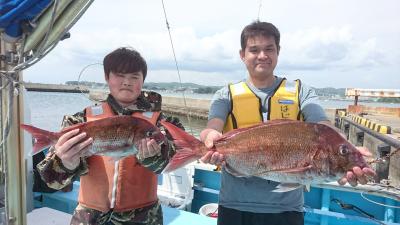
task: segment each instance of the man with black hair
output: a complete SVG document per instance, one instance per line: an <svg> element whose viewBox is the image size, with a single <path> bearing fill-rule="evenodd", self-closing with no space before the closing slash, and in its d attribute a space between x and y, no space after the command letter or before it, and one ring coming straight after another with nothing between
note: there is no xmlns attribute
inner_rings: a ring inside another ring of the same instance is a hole
<svg viewBox="0 0 400 225"><path fill-rule="evenodd" d="M241 36L241 47L239 54L248 71L248 79L225 87L216 92L211 103L207 127L200 134L201 139L207 147L212 148L213 142L222 136L222 132L226 132L234 129L247 127L270 120L280 119L301 120L309 122L317 122L330 125L323 109L318 103L318 99L313 89L297 80L292 81L274 75L274 70L277 64L280 50L280 34L277 28L271 23L257 21L243 28ZM303 189L299 188L283 192L276 192L279 183L262 179L254 176L248 177L236 177L229 173L222 166L221 187L219 196L218 225L300 225L304 224L303 206L304 202ZM341 185L348 182L352 185L357 185L357 182L364 184L367 182L366 175L374 175L373 169L354 167L352 171L347 171L347 176L338 181ZM224 163L224 156L214 151L209 151L201 160L206 163L220 165Z"/></svg>

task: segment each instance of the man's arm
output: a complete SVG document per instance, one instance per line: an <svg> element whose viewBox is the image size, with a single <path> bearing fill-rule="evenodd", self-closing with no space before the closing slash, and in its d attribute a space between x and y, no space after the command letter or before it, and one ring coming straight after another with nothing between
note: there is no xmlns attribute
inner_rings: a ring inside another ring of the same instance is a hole
<svg viewBox="0 0 400 225"><path fill-rule="evenodd" d="M224 121L218 118L214 118L209 121L208 121L207 125L205 129L201 131L200 136L200 140L204 142L207 138L210 133L215 133L215 132L219 133L223 133L222 132L224 125ZM212 147L211 145L210 147Z"/></svg>
<svg viewBox="0 0 400 225"><path fill-rule="evenodd" d="M214 145L214 141L219 139L222 135L222 131L224 126L224 121L218 118L214 118L210 120L209 120L206 127L200 134L200 139L206 146L206 147L211 149ZM213 151L208 151L200 160L205 163L208 163L216 165L221 165L223 162L223 155L217 152Z"/></svg>

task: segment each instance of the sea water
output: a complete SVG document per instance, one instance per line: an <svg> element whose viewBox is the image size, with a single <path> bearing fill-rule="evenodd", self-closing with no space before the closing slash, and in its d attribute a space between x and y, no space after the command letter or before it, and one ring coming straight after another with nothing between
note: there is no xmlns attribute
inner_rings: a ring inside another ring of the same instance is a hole
<svg viewBox="0 0 400 225"><path fill-rule="evenodd" d="M30 109L31 119L29 123L40 128L52 131L58 131L59 129L64 115L72 115L83 110L86 107L96 103L90 100L87 95L80 93L68 93L46 92L27 92L25 99L26 106ZM178 116L182 122L187 131L197 137L199 133L206 125L206 121L187 117L185 116ZM351 101L329 100L321 100L320 103L323 108L344 108L354 103ZM400 104L383 103L375 102L363 102L359 104L370 106L381 107L400 107ZM211 99L212 95L208 94L191 94L191 96L185 95L186 98L190 98ZM161 93L165 96L171 96L182 97L182 93Z"/></svg>

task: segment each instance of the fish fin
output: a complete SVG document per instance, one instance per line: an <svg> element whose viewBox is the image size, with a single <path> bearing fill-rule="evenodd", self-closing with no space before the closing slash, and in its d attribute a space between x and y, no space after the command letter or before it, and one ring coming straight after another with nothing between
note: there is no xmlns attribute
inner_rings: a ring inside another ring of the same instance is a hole
<svg viewBox="0 0 400 225"><path fill-rule="evenodd" d="M271 124L284 123L297 122L296 120L282 119L273 119L275 120L270 120L266 121L266 123Z"/></svg>
<svg viewBox="0 0 400 225"><path fill-rule="evenodd" d="M260 126L260 124L257 124L252 126L240 128L232 130L224 134L224 136L220 139L218 140L222 140L230 138L235 135L244 131L248 131L249 129L256 128ZM275 125L287 123L298 123L298 121L286 119L277 119L275 120L271 120L264 122L264 125Z"/></svg>
<svg viewBox="0 0 400 225"><path fill-rule="evenodd" d="M267 171L270 172L274 172L291 173L297 173L306 171L310 169L312 169L313 166L311 165L306 165L308 166L300 167L284 169L279 169Z"/></svg>
<svg viewBox="0 0 400 225"><path fill-rule="evenodd" d="M247 175L245 175L239 172L230 166L228 165L230 164L225 164L224 168L226 171L234 176L239 177L250 177Z"/></svg>
<svg viewBox="0 0 400 225"><path fill-rule="evenodd" d="M260 176L264 174L266 174L272 172L289 173L296 173L303 172L312 168L313 166L311 165L310 165L303 167L289 168L281 169L267 170L257 173L251 175L254 176Z"/></svg>
<svg viewBox="0 0 400 225"><path fill-rule="evenodd" d="M292 191L297 189L303 187L303 185L298 183L280 183L280 184L276 186L274 190L271 191L273 192L280 193Z"/></svg>
<svg viewBox="0 0 400 225"><path fill-rule="evenodd" d="M189 146L191 146L191 145L190 142L201 143L198 139L191 135L186 132L180 128L177 127L173 124L166 121L161 120L160 122L162 126L167 129L168 133L171 135L174 140L174 144L176 142L181 146L186 144L190 144Z"/></svg>
<svg viewBox="0 0 400 225"><path fill-rule="evenodd" d="M279 172L290 173L294 173L303 172L308 170L312 168L314 166L310 165L306 165L308 166L300 167L293 168L278 170L274 170L274 172Z"/></svg>
<svg viewBox="0 0 400 225"><path fill-rule="evenodd" d="M187 133L181 129L170 123L166 121L161 120L160 122L172 137L174 139L173 142L176 148L176 152L174 156L170 160L167 166L164 168L163 173L170 172L185 165L198 159L201 157L201 150L197 147L204 144L193 136Z"/></svg>
<svg viewBox="0 0 400 225"><path fill-rule="evenodd" d="M34 139L33 149L30 155L34 155L42 151L53 144L54 143L58 140L58 136L57 133L52 132L41 129L30 125L22 124L21 123L21 128L25 130L31 134Z"/></svg>
<svg viewBox="0 0 400 225"><path fill-rule="evenodd" d="M118 160L128 156L136 156L138 153L138 148L134 145L126 144L119 147L118 150L115 150L105 149L101 151L94 152L88 151L86 156L97 155L105 156L110 157L116 160Z"/></svg>
<svg viewBox="0 0 400 225"><path fill-rule="evenodd" d="M247 127L245 128L238 128L230 131L224 134L224 136L223 136L219 139L217 140L222 140L230 138L235 135L242 132L242 131L246 131L250 128Z"/></svg>
<svg viewBox="0 0 400 225"><path fill-rule="evenodd" d="M304 187L304 191L309 192L310 192L311 188L311 185L309 184L305 184Z"/></svg>

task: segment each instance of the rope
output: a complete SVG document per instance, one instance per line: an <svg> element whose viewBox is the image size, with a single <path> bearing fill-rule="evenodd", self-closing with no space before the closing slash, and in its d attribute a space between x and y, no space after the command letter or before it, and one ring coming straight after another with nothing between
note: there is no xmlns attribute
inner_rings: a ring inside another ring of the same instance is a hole
<svg viewBox="0 0 400 225"><path fill-rule="evenodd" d="M0 87L0 91L6 88L10 82L10 80L8 75L9 74L2 71L0 71L0 75L4 77L4 79L5 77L7 82L3 85Z"/></svg>
<svg viewBox="0 0 400 225"><path fill-rule="evenodd" d="M24 34L24 39L22 41L23 45L21 47L20 52L19 64L12 69L13 71L17 71L22 70L28 68L34 64L40 59L44 57L43 53L45 52L45 48L44 48L49 36L54 24L57 6L58 4L58 0L54 1L53 9L51 17L51 21L48 28L45 36L43 40L37 50L35 54L32 58L21 64L20 63L21 62L22 62L24 47L25 40L25 36Z"/></svg>
<svg viewBox="0 0 400 225"><path fill-rule="evenodd" d="M8 136L10 130L12 118L13 118L12 108L14 104L14 103L13 99L15 94L17 94L15 90L19 83L9 77L6 77L8 81L7 83L9 90L9 96L8 103L7 116L5 122L5 127L3 131L3 136L1 141L0 144L1 151L3 151L4 150L3 146Z"/></svg>
<svg viewBox="0 0 400 225"><path fill-rule="evenodd" d="M60 36L52 43L47 46L46 45L55 21L56 10L59 0L55 0L52 11L51 20L45 36L43 40L33 56L28 60L22 63L23 54L24 46L26 35L24 35L22 39L22 43L19 56L18 64L12 70L8 71L2 71L0 72L14 73L26 69L35 64L43 58L58 44L60 40L65 34L79 19L84 13L94 0L88 1L86 5L85 5L71 22L68 26L66 26Z"/></svg>
<svg viewBox="0 0 400 225"><path fill-rule="evenodd" d="M334 199L336 198L332 199L331 198L331 202L334 202L338 204L342 209L347 210L352 210L359 213L365 217L379 224L381 224L385 225L386 224L382 222L377 219L372 215L366 212L357 206L353 204L348 204L343 202L338 199Z"/></svg>
<svg viewBox="0 0 400 225"><path fill-rule="evenodd" d="M183 89L180 73L174 47L172 37L170 30L169 22L168 21L164 3L164 0L161 0L164 14L165 19L171 45L174 59L177 72L181 89L183 90ZM190 110L189 109L186 102L186 98L184 92L184 90L182 93L182 94L184 102L184 106L187 112L189 112L186 116L187 116L187 118L190 130L190 132L193 136L193 133L190 116Z"/></svg>
<svg viewBox="0 0 400 225"><path fill-rule="evenodd" d="M391 153L379 158L373 160L368 162L368 164L379 163L386 162L384 161L388 159L397 153L400 152L400 148L398 149L397 149L392 152Z"/></svg>
<svg viewBox="0 0 400 225"><path fill-rule="evenodd" d="M89 100L94 102L98 102L98 100L94 99L93 100L90 96L90 93L87 95L84 93L82 89L80 84L82 75L86 69L92 66L99 65L104 65L101 63L91 63L93 64L89 64L84 67L80 72L78 76L78 81L77 79L78 83L79 90L81 93L81 94L85 96L85 98L89 99Z"/></svg>
<svg viewBox="0 0 400 225"><path fill-rule="evenodd" d="M369 199L365 196L364 195L365 192L361 192L360 194L362 198L372 203L382 206L392 208L400 209L400 206L396 206L388 205L378 202L377 202L373 200Z"/></svg>

